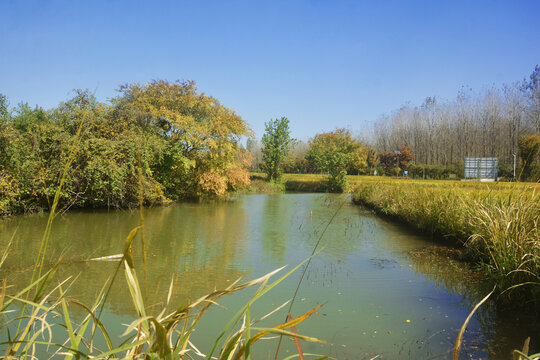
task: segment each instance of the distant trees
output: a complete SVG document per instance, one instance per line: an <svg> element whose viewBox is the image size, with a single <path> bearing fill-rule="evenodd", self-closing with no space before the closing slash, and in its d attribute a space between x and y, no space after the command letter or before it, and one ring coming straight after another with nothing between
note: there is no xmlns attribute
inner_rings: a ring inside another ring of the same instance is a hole
<svg viewBox="0 0 540 360"><path fill-rule="evenodd" d="M305 174L314 172L314 170L312 162L305 158L308 150L308 143L301 141L296 141L291 147L288 155L285 159L282 165L283 171L286 173L301 173Z"/></svg>
<svg viewBox="0 0 540 360"><path fill-rule="evenodd" d="M392 113L382 117L376 123L374 129L374 144L377 151L381 153L393 152L403 145L407 146L414 154L414 160L416 164L456 166L463 162L465 157L498 157L502 167L513 164L513 155L518 153L518 144L520 137L536 134L540 134L540 67L536 66L533 72L528 79L510 86L505 86L501 89L490 89L482 93L473 93L469 90L462 90L453 101L443 101L430 96L419 106L406 105Z"/></svg>
<svg viewBox="0 0 540 360"><path fill-rule="evenodd" d="M343 191L347 185L346 174L363 174L378 165L378 158L374 148L364 148L360 140L353 137L350 131L345 129L338 129L316 135L307 142L293 140L288 137L288 122L281 124L279 118L266 124L267 130L262 139L263 146L262 153L263 161L260 166L268 175L268 179L277 179L271 177L270 173L277 174L278 180L283 172L290 173L325 173L329 175L328 183L330 191ZM261 151L256 140L248 140L247 145L248 151L256 158ZM277 157L271 149L279 148L271 145L275 143L287 144L286 151L276 152L281 155ZM283 129L287 129L286 133Z"/></svg>
<svg viewBox="0 0 540 360"><path fill-rule="evenodd" d="M373 148L369 147L363 148L366 155L366 160L367 170L369 174L372 174L376 167L379 163L379 159L377 155L377 151Z"/></svg>
<svg viewBox="0 0 540 360"><path fill-rule="evenodd" d="M315 169L322 172L327 172L329 176L329 189L332 191L343 191L347 185L347 181L346 177L348 168L352 172L363 170L367 166L366 155L360 142L352 138L351 133L345 129L338 129L334 131L315 135L310 141L306 159L310 160L313 164Z"/></svg>
<svg viewBox="0 0 540 360"><path fill-rule="evenodd" d="M540 67L536 64L534 71L530 76L528 81L524 80L521 88L526 98L527 103L526 110L526 115L529 119L529 121L533 124L535 133L540 134Z"/></svg>
<svg viewBox="0 0 540 360"><path fill-rule="evenodd" d="M285 117L278 119L270 119L265 125L265 132L262 138L262 146L263 168L267 175L269 181L279 181L282 174L282 168L281 166L291 147L295 140L290 137L289 120Z"/></svg>
<svg viewBox="0 0 540 360"><path fill-rule="evenodd" d="M254 138L248 138L246 144L246 150L251 154L252 158L252 162L250 166L250 170L253 171L259 171L262 164L263 159L262 154L262 149L260 143Z"/></svg>

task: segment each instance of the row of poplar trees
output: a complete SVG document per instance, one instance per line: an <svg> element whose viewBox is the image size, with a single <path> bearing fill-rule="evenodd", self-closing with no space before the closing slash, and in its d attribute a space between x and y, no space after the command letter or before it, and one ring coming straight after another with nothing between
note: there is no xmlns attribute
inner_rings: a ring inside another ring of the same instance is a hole
<svg viewBox="0 0 540 360"><path fill-rule="evenodd" d="M502 167L512 167L515 155L522 172L531 177L535 177L534 170L538 165L538 142L540 138L540 67L536 66L531 75L523 81L497 89L493 88L481 93L474 93L469 90L462 90L453 101L441 101L434 97L428 97L421 106L405 106L388 115L381 117L376 123L374 129L374 145L379 152L393 151L404 145L410 148L415 155L414 161L418 164L448 165L461 162L467 157L498 157Z"/></svg>

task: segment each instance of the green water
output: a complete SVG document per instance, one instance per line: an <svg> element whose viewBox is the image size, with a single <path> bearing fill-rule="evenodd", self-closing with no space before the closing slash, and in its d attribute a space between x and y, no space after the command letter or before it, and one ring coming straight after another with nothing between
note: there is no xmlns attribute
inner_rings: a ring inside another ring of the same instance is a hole
<svg viewBox="0 0 540 360"><path fill-rule="evenodd" d="M302 343L304 352L330 355L338 359L370 359L377 355L382 359L449 359L458 330L475 303L487 292L480 278L451 256L452 250L440 246L397 225L387 222L352 204L346 195L310 194L286 194L282 195L244 195L229 201L211 201L199 203L185 203L145 210L145 232L147 252L147 285L149 302L156 313L161 310L171 279L175 281L172 303L177 305L229 284L239 278L249 280L287 264L289 269L308 258L320 237L321 253L315 257L308 268L292 311L294 317L325 302L322 309L297 327L300 333L326 340L329 344ZM48 249L48 261L53 262L61 257L63 262L57 274L56 279L77 278L69 290L70 296L91 304L99 290L117 266L117 262L97 262L84 260L121 253L125 236L139 223L139 211L76 211L59 216L55 221ZM520 348L527 336L532 336L531 345L538 348L539 330L528 318L515 313L496 314L488 304L470 321L464 342L462 359L509 359L511 349ZM0 221L0 246L4 247L15 232L15 240L0 276L8 278L8 284L19 286L27 283L46 222L46 214L14 217ZM205 353L224 325L253 292L247 291L221 299L221 307L208 314L193 336L194 344ZM114 334L114 341L121 342L119 336L133 317L134 311L124 278L120 275L106 306L104 320ZM259 301L253 309L252 316L262 316L292 297L302 272L301 268ZM255 349L253 359L274 359L277 339L261 341ZM274 326L283 321L286 312L282 311L264 321L263 326ZM287 339L281 347L280 358L295 353L295 345ZM134 249L140 267L140 240L136 241ZM324 234L324 230L333 214L337 214Z"/></svg>

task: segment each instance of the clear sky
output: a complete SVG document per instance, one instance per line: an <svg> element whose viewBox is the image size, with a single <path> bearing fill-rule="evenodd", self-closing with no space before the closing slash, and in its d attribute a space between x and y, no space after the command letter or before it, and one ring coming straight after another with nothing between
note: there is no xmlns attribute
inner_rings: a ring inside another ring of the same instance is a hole
<svg viewBox="0 0 540 360"><path fill-rule="evenodd" d="M12 105L22 101L50 108L69 98L74 88L91 89L102 102L115 96L119 85L128 82L145 82L153 79L180 80L195 80L200 90L219 99L223 104L236 110L252 127L259 139L263 134L265 120L285 116L289 118L293 136L304 140L320 132L344 126L356 133L362 133L382 114L394 110L407 103L420 104L427 95L452 100L463 85L478 90L521 80L532 72L536 64L540 64L540 0L479 1L307 1L173 1L97 0L81 1L59 0L0 0L0 93L7 95Z"/></svg>

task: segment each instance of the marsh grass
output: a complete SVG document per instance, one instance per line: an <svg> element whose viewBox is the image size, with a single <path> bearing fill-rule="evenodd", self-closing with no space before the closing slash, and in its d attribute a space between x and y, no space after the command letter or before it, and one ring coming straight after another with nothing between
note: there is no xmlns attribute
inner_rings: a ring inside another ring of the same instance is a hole
<svg viewBox="0 0 540 360"><path fill-rule="evenodd" d="M499 291L499 298L502 302L521 303L533 303L537 308L540 304L540 234L538 228L540 217L540 192L536 185L528 186L521 185L507 186L472 184L462 184L404 181L395 181L373 182L359 185L354 195L354 201L371 208L384 215L393 217L435 237L449 239L464 244L466 249L465 256L485 272L493 283L497 284Z"/></svg>
<svg viewBox="0 0 540 360"><path fill-rule="evenodd" d="M346 175L348 186L344 191L352 193L360 186L386 184L392 184L405 183L430 188L448 188L446 187L469 189L469 190L476 189L484 190L488 188L496 190L512 190L528 188L535 188L540 192L540 183L494 182L463 181L455 180L413 180L409 178L403 177L369 176L363 175ZM328 175L324 174L291 174L287 173L282 175L281 181L287 191L326 192L328 191L327 185ZM258 192L265 193L265 188L256 184L259 182L267 183L265 173L250 173L251 182L258 185L251 187L251 192Z"/></svg>

